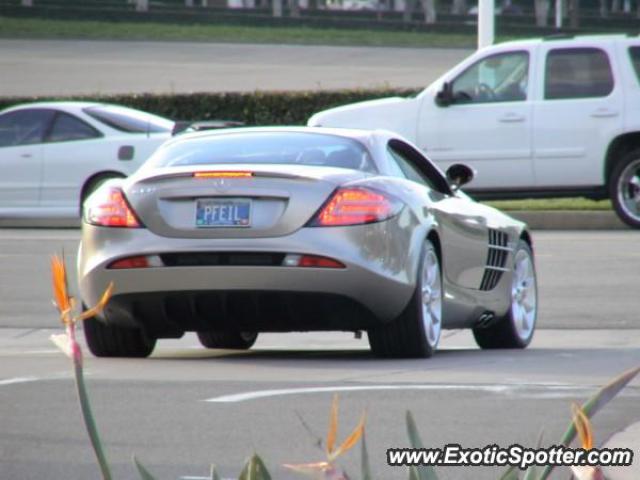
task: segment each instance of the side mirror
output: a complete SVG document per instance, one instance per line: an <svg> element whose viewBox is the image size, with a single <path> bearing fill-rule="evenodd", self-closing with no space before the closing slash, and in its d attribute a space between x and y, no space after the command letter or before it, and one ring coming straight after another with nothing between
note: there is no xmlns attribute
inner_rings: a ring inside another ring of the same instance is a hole
<svg viewBox="0 0 640 480"><path fill-rule="evenodd" d="M468 166L464 164L453 164L447 169L446 174L448 180L451 185L453 192L457 191L460 187L472 181L474 177L474 170Z"/></svg>
<svg viewBox="0 0 640 480"><path fill-rule="evenodd" d="M445 82L442 87L442 88L436 95L435 101L438 106L442 107L446 107L450 105L454 102L452 87L451 82Z"/></svg>

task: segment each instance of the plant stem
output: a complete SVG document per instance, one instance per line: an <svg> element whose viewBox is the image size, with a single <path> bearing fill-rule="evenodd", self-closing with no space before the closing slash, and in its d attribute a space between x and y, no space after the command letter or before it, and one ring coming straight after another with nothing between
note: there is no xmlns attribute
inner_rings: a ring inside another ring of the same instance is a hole
<svg viewBox="0 0 640 480"><path fill-rule="evenodd" d="M94 451L96 455L102 475L103 480L111 480L112 478L109 466L104 453L99 435L92 412L85 385L82 364L81 360L74 358L74 370L77 390L84 422Z"/></svg>

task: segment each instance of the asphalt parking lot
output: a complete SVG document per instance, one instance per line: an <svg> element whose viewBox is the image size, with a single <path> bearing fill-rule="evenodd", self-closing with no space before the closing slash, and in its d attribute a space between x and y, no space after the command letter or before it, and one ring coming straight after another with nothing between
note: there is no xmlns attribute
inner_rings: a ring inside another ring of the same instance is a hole
<svg viewBox="0 0 640 480"><path fill-rule="evenodd" d="M174 341L161 341L152 358L142 360L86 358L86 368L95 410L114 469L114 478L135 478L130 455L137 454L160 478L205 479L211 462L217 463L225 478L238 474L242 460L254 451L261 452L276 478L300 478L285 471L280 464L323 460L323 454L314 444L325 433L332 394L337 391L341 397L340 439L347 435L365 408L368 415L367 439L372 463L382 479L405 479L406 470L384 466L386 448L407 445L403 420L407 408L414 413L426 445L438 447L451 442L466 446L505 445L517 442L533 446L541 430L549 444L559 438L570 416L570 402L582 400L616 373L640 364L640 330L637 325L640 300L634 289L640 267L637 232L535 232L541 303L539 330L530 348L523 351L479 351L467 331L447 331L438 354L431 360L380 361L370 356L366 342L342 333L263 335L251 352L207 351L199 347L193 335ZM79 231L0 229L1 272L0 343L0 478L88 479L98 476L80 419L68 360L49 343L48 336L56 330L57 320L50 303L48 255L64 249L71 270ZM639 418L640 382L636 381L595 419L597 442ZM496 479L496 469L448 467L441 470L441 479ZM358 479L359 455L356 450L344 458L343 465Z"/></svg>

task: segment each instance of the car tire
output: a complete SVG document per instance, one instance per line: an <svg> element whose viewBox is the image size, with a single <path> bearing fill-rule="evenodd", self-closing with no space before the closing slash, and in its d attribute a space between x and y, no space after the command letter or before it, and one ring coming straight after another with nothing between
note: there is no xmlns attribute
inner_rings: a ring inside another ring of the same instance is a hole
<svg viewBox="0 0 640 480"><path fill-rule="evenodd" d="M229 349L246 350L252 347L256 341L259 333L253 332L217 331L199 331L197 335L201 344L206 348L213 349Z"/></svg>
<svg viewBox="0 0 640 480"><path fill-rule="evenodd" d="M640 228L640 150L634 150L626 155L614 166L609 179L609 194L614 208L620 219L628 225L634 228Z"/></svg>
<svg viewBox="0 0 640 480"><path fill-rule="evenodd" d="M126 357L141 358L148 357L152 352L156 343L156 339L148 338L141 329L135 328L131 328L109 325L96 318L89 318L83 321L84 332L87 345L92 354L98 357Z"/></svg>
<svg viewBox="0 0 640 480"><path fill-rule="evenodd" d="M435 353L440 337L442 321L443 290L440 260L437 252L432 242L426 239L420 258L415 290L407 306L400 316L388 324L369 330L368 335L371 350L376 356L390 358L425 358L430 357Z"/></svg>
<svg viewBox="0 0 640 480"><path fill-rule="evenodd" d="M484 349L495 349L524 348L529 345L534 334L537 317L538 304L537 291L537 283L533 253L527 242L521 239L513 253L512 280L509 288L510 302L509 310L505 315L490 325L474 327L473 332L477 344Z"/></svg>

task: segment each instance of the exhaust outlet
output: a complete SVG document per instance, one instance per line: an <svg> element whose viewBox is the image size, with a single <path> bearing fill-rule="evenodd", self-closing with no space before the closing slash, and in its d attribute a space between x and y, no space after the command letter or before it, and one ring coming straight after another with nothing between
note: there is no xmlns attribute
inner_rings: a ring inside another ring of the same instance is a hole
<svg viewBox="0 0 640 480"><path fill-rule="evenodd" d="M476 323L476 327L479 328L487 328L494 324L496 319L494 312L493 312L488 311L481 314Z"/></svg>

